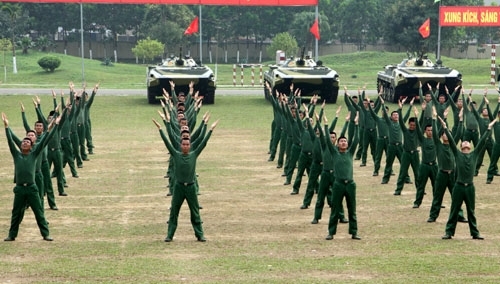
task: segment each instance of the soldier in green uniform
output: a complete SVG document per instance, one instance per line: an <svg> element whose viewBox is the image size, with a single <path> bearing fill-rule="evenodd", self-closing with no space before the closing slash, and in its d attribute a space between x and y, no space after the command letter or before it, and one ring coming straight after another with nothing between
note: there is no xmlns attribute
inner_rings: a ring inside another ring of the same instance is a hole
<svg viewBox="0 0 500 284"><path fill-rule="evenodd" d="M270 95L269 98L273 108L273 120L271 126L271 135L269 148L269 152L270 156L269 155L268 161L274 161L278 148L281 139L282 129L283 129L282 124L282 119L280 110L279 97L274 95L271 87L266 80L265 85Z"/></svg>
<svg viewBox="0 0 500 284"><path fill-rule="evenodd" d="M322 148L322 161L323 161L321 177L315 206L314 217L311 223L316 225L322 217L325 199L326 197L329 207L333 206L331 200L332 196L331 187L333 186L335 179L335 167L333 154L327 144L330 143L336 146L337 135L334 130L341 108L339 107L336 112L336 116L330 127L328 127L328 122L326 117L323 118L325 124L324 131L320 131L320 140ZM349 222L345 218L343 207L340 208L339 217L340 223L345 223ZM350 115L346 118L346 122L341 133L343 137L349 124ZM328 137L324 135L328 132Z"/></svg>
<svg viewBox="0 0 500 284"><path fill-rule="evenodd" d="M321 120L324 114L324 110L325 102L323 102L319 116L317 114L315 127L314 128L315 137L314 137L312 153L312 158L310 170L308 176L308 181L306 191L304 195L303 202L301 209L307 209L311 203L313 197L315 192L317 193L319 189L318 179L322 171L323 167L323 156L322 141L320 133L321 133Z"/></svg>
<svg viewBox="0 0 500 284"><path fill-rule="evenodd" d="M433 125L426 125L424 128L424 135L419 128L417 132L418 136L418 139L420 142L422 154L422 158L418 170L418 177L419 179L416 183L416 198L413 205L413 208L419 208L422 202L425 193L425 189L428 179L430 179L433 190L434 193L434 189L438 168L436 160L437 154L437 147L434 142L433 135ZM435 109L433 115L433 121L438 114Z"/></svg>
<svg viewBox="0 0 500 284"><path fill-rule="evenodd" d="M498 123L494 125L494 142L493 147L492 154L490 158L490 162L487 173L487 178L486 183L490 185L493 180L494 176L500 176L498 172L498 163L500 156L500 123ZM498 103L494 112L494 117L497 117L500 121L500 95L499 93L498 102Z"/></svg>
<svg viewBox="0 0 500 284"><path fill-rule="evenodd" d="M195 232L195 236L199 242L206 242L202 226L202 221L199 212L199 205L197 196L195 183L196 175L196 165L197 159L206 145L218 121L213 123L208 133L201 144L195 149L191 149L191 143L189 139L183 139L180 143L181 152L173 145L174 141L169 141L163 132L159 123L153 119L167 148L171 155L174 165L173 173L175 177L174 194L172 195L171 208L168 224L168 231L164 242L172 242L177 226L179 212L183 202L186 200L190 209L191 219L191 223Z"/></svg>
<svg viewBox="0 0 500 284"><path fill-rule="evenodd" d="M92 126L90 114L90 109L93 103L96 94L99 87L99 83L97 83L94 87L94 88L91 94L87 99L86 97L85 110L85 122L84 120L85 128L85 138L88 154L94 154L93 150L95 147L93 143L92 130Z"/></svg>
<svg viewBox="0 0 500 284"><path fill-rule="evenodd" d="M463 87L460 91L462 95L457 97L457 102L455 103L452 96L451 97L447 91L446 95L447 94L449 104L452 110L454 124L451 130L452 136L456 136L457 129L458 125L456 122L460 120L458 116L463 107ZM457 136L456 142L461 141L462 139L463 133L463 129L460 131L462 132L461 136ZM452 94L455 95L455 92ZM454 89L457 90L458 92L458 89Z"/></svg>
<svg viewBox="0 0 500 284"><path fill-rule="evenodd" d="M479 123L477 119L477 115L474 114L475 108L475 102L471 98L471 94L470 92L467 100L466 105L462 108L464 109L465 131L462 138L462 141L468 141L476 147L479 139ZM462 96L463 99L463 93Z"/></svg>
<svg viewBox="0 0 500 284"><path fill-rule="evenodd" d="M382 184L387 184L389 180L392 173L392 166L395 158L401 159L401 156L403 151L402 138L402 134L401 127L399 123L400 110L391 112L390 118L387 113L387 109L385 107L384 100L380 97L383 105L382 109L384 113L383 118L385 121L388 128L389 137L388 141L388 145L386 153L386 164L384 170L384 174L382 178Z"/></svg>
<svg viewBox="0 0 500 284"><path fill-rule="evenodd" d="M448 130L445 122L440 118L441 123L450 142L450 146L455 156L456 163L457 177L453 190L450 214L446 225L445 234L441 239L451 239L455 234L460 208L463 202L465 201L467 213L470 233L473 239L481 240L485 239L480 234L477 228L475 212L475 187L473 183L473 180L475 168L479 151L484 147L486 140L491 134L491 129L497 120L490 122L486 131L482 136L475 149L472 152L470 142L466 140L461 143L461 152L457 147L453 138Z"/></svg>
<svg viewBox="0 0 500 284"><path fill-rule="evenodd" d="M372 176L378 176L381 162L383 153L386 152L386 156L389 142L389 129L385 117L383 118L379 117L370 104L368 106L370 113L370 115L375 122L376 123L377 135L374 158L374 168ZM388 108L381 103L379 104L386 109L382 114L386 116ZM382 90L381 88L377 101L381 102L381 95Z"/></svg>
<svg viewBox="0 0 500 284"><path fill-rule="evenodd" d="M432 205L430 211L428 222L430 223L435 222L439 215L444 195L447 187L451 195L453 191L453 187L456 179L455 160L454 154L452 153L447 135L442 130L441 140L439 139L438 128L436 124L436 117L433 120L433 140L436 146L438 170L434 186ZM458 117L458 122L455 121L457 132L453 135L455 142L462 136L463 128L463 110L460 110ZM461 208L459 212L458 222L467 222L463 215L463 211ZM446 119L447 113L445 112L443 119Z"/></svg>
<svg viewBox="0 0 500 284"><path fill-rule="evenodd" d="M308 116L309 111L307 107L303 104L304 110L304 119L300 122L303 126L300 139L301 149L298 161L297 168L297 172L293 186L292 193L290 194L298 194L305 170L309 176L312 160L314 141L316 137L311 121L312 119ZM314 105L316 102L316 97L313 97Z"/></svg>
<svg viewBox="0 0 500 284"><path fill-rule="evenodd" d="M361 146L362 151L361 162L360 166L366 166L367 159L368 153L368 147L370 147L370 153L375 163L376 148L377 138L377 121L372 115L370 111L370 106L376 114L381 107L380 100L378 100L375 102L369 99L366 95L364 88L362 94L363 107L361 109L360 119L363 119L364 130L363 131L362 140L360 140Z"/></svg>
<svg viewBox="0 0 500 284"><path fill-rule="evenodd" d="M488 125L491 120L495 119L491 110L489 106L489 101L487 98L487 89L485 89L483 98L479 107L481 114L477 111L473 112L478 122L481 136L485 132ZM480 152L478 156L478 160L477 162L475 175L477 175L483 163L485 153L487 152L491 160L493 149L493 141L491 137L487 139L487 140L484 148ZM497 167L493 170L498 171Z"/></svg>
<svg viewBox="0 0 500 284"><path fill-rule="evenodd" d="M301 134L304 127L302 123L302 117L296 115L297 111L297 108L285 106L284 106L284 111L286 115L289 130L287 132L291 135L289 140L291 144L290 151L287 155L288 164L285 167L285 180L284 185L288 185L291 184L291 180L298 160L301 152ZM291 194L293 195L299 193L292 191Z"/></svg>
<svg viewBox="0 0 500 284"><path fill-rule="evenodd" d="M79 176L75 164L74 152L72 143L71 138L72 133L71 130L77 110L71 103L71 97L66 104L64 100L64 95L65 94L61 93L61 105L67 110L66 115L66 122L61 127L61 139L62 161L62 165L63 169L67 164L70 169L73 178L79 178ZM61 171L62 181L66 188L66 180L64 171ZM67 194L64 190L64 192L59 192L59 196L67 196ZM57 171L54 176L58 177L57 176Z"/></svg>
<svg viewBox="0 0 500 284"><path fill-rule="evenodd" d="M10 228L8 237L3 241L14 241L18 234L19 226L24 216L26 205L30 206L34 214L41 234L44 240L49 241L53 240L50 236L48 226L42 208L42 204L39 196L38 189L35 183L35 174L36 160L52 135L47 135L33 148L32 140L27 137L22 140L21 144L20 151L16 148L9 125L7 116L2 112L2 119L4 123L8 145L14 161L16 186L14 188L14 198ZM57 126L50 132L57 131ZM59 120L56 120L56 125L59 124Z"/></svg>
<svg viewBox="0 0 500 284"><path fill-rule="evenodd" d="M408 175L408 172L410 165L414 174L414 179L418 187L418 171L420 163L420 159L419 154L417 147L419 146L418 135L420 129L418 124L417 117L418 113L416 107L414 110L415 117L409 118L408 123L408 127L405 126L405 121L409 116L411 109L411 105L404 118L399 115L398 118L399 123L401 130L403 134L403 151L401 156L400 165L400 169L397 181L396 189L393 195L401 195L405 182L405 180ZM401 100L403 101L399 101L399 113L400 115L402 111L402 106L406 99Z"/></svg>
<svg viewBox="0 0 500 284"><path fill-rule="evenodd" d="M332 190L332 205L326 240L332 240L334 235L336 234L339 217L343 199L345 198L348 212L349 230L352 239L358 240L362 239L357 234L356 197L356 184L353 180L353 160L358 142L357 127L359 116L357 112L354 121L355 124L354 137L349 139L353 142L350 145L346 137L340 137L338 140L338 146L336 147L327 139L327 146L333 154L335 178Z"/></svg>
<svg viewBox="0 0 500 284"><path fill-rule="evenodd" d="M345 87L344 85L344 101L347 107L348 111L352 114L359 113L360 117L359 117L361 121L357 122L362 125L358 125L358 131L360 131L360 133L363 133L362 129L364 122L361 116L363 115L361 112L361 107L359 104L359 100L358 96L352 96L348 94L346 85ZM354 115L352 115L350 119L351 119L350 123L349 124L347 133L348 137L354 137L353 133L355 128L354 121ZM355 155L355 160L360 160L361 158L361 151L357 151ZM358 137L362 142L362 137L361 137L358 132ZM358 90L359 95L360 95L360 91Z"/></svg>
<svg viewBox="0 0 500 284"><path fill-rule="evenodd" d="M423 114L422 124L425 125L432 124L432 108L435 104L436 101L435 96L437 96L439 92L439 83L436 87L435 93L434 95L432 89L431 84L427 83L428 90L425 94L425 96L423 95L422 84L420 80L419 82L419 95L420 103L424 103L429 107L424 110L423 111L422 116Z"/></svg>

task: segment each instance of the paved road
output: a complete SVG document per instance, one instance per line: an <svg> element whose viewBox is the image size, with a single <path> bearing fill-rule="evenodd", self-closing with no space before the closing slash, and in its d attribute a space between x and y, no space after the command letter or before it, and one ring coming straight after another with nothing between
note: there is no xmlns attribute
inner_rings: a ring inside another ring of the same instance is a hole
<svg viewBox="0 0 500 284"><path fill-rule="evenodd" d="M50 95L52 90L47 88L48 89L40 88L0 88L0 95ZM219 88L216 90L216 94L225 95L263 95L263 87L256 87L250 88L251 87L242 89L228 88ZM112 89L100 88L98 93L101 95L128 96L143 95L146 97L146 89ZM54 90L59 94L60 90ZM66 90L62 90L66 92Z"/></svg>
<svg viewBox="0 0 500 284"><path fill-rule="evenodd" d="M219 86L216 91L216 95L263 95L263 87L260 86L243 88L225 87ZM37 88L0 88L0 95L51 95L51 89ZM127 96L144 95L146 98L146 89L111 89L101 88L99 91L99 95L122 96ZM483 95L484 87L472 90L474 95ZM373 96L377 94L376 90L366 90L366 92L369 96ZM495 92L494 87L492 85L488 93L493 95ZM352 94L357 93L357 90L348 90ZM344 90L339 90L339 96L343 91ZM60 92L60 90L55 90L56 92Z"/></svg>

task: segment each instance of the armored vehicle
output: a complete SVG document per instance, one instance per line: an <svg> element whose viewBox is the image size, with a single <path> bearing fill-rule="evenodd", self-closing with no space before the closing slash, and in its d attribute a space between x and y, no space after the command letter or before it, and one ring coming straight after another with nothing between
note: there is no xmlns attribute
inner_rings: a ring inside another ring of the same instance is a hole
<svg viewBox="0 0 500 284"><path fill-rule="evenodd" d="M163 88L170 93L170 81L172 80L175 84L176 95L183 91L186 95L189 90L189 85L192 80L194 83L194 92L199 91L199 96L203 96L203 104L213 104L214 102L215 91L216 87L214 75L211 69L206 66L200 66L191 58L187 56L184 58L172 56L160 64L155 66L148 66L147 71L147 92L148 102L151 104L159 103L159 99L161 99L163 94Z"/></svg>
<svg viewBox="0 0 500 284"><path fill-rule="evenodd" d="M378 71L377 82L378 89L383 86L383 98L387 101L397 103L401 97L406 97L411 98L419 95L419 83L421 81L424 94L428 90L427 83L434 89L439 82L439 93L445 93L445 85L451 93L457 85L461 85L462 81L462 75L459 71L446 67L442 66L439 60L437 65L425 56L421 55L416 57L405 59L399 64L395 65L389 65L385 66L383 71Z"/></svg>
<svg viewBox="0 0 500 284"><path fill-rule="evenodd" d="M293 83L295 89L301 89L301 97L307 97L316 94L320 96L321 100L324 100L328 103L336 103L339 87L339 76L336 71L328 67L322 65L320 61L316 62L309 57L303 58L303 54L300 58L296 58L290 57L282 63L270 65L270 69L264 72L264 80L271 85L273 94L269 94L269 91L264 87L265 98L270 100L270 96L276 94L276 90L287 95L290 93L290 85Z"/></svg>

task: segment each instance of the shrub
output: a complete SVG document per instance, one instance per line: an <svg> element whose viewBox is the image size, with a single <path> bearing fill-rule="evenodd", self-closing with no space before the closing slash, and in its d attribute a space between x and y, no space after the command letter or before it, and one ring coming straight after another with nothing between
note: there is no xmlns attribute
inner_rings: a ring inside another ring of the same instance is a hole
<svg viewBox="0 0 500 284"><path fill-rule="evenodd" d="M38 60L38 65L46 71L48 72L52 72L61 65L61 61L58 57L52 56L44 56Z"/></svg>

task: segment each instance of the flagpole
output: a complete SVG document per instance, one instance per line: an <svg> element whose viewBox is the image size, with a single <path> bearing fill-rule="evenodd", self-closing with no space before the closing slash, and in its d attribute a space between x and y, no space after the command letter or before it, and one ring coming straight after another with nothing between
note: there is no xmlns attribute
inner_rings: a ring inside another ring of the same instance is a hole
<svg viewBox="0 0 500 284"><path fill-rule="evenodd" d="M437 61L440 61L440 55L441 57L440 50L441 32L440 19L440 13L441 1L439 1L438 16L438 31L437 48Z"/></svg>
<svg viewBox="0 0 500 284"><path fill-rule="evenodd" d="M81 34L80 32L81 40L81 50L82 76L82 86L86 85L85 84L85 75L84 56L84 38L83 19L83 8L82 1L80 1L80 28Z"/></svg>
<svg viewBox="0 0 500 284"><path fill-rule="evenodd" d="M318 39L315 38L315 61L318 61ZM317 19L319 23L318 8L318 5L316 5L315 10L315 19Z"/></svg>
<svg viewBox="0 0 500 284"><path fill-rule="evenodd" d="M199 5L199 48L200 62L200 66L202 63L202 16L201 5Z"/></svg>

